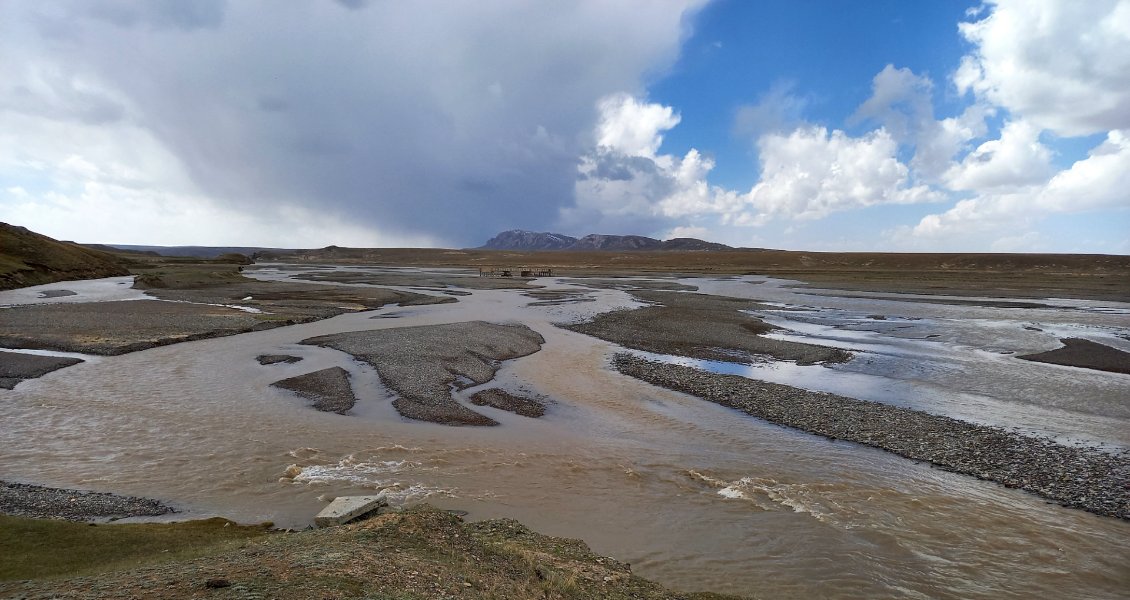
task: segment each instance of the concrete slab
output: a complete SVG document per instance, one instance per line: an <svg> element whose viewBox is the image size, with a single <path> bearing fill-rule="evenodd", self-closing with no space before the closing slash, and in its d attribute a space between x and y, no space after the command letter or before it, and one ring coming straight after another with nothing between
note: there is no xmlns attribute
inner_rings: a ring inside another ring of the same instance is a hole
<svg viewBox="0 0 1130 600"><path fill-rule="evenodd" d="M315 525L319 527L326 527L340 525L375 511L388 504L384 493L371 496L343 496L335 499L315 517Z"/></svg>

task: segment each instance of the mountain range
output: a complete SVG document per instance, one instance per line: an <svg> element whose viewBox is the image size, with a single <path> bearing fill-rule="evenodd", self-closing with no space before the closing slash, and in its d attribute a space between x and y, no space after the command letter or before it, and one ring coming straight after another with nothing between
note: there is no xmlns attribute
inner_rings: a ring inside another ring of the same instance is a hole
<svg viewBox="0 0 1130 600"><path fill-rule="evenodd" d="M490 239L480 248L498 250L568 250L572 251L595 250L622 251L661 251L665 250L702 251L728 250L733 248L727 245L705 241L693 238L676 238L662 241L654 238L634 235L612 235L590 234L580 238L549 232L533 232L516 229L502 232Z"/></svg>

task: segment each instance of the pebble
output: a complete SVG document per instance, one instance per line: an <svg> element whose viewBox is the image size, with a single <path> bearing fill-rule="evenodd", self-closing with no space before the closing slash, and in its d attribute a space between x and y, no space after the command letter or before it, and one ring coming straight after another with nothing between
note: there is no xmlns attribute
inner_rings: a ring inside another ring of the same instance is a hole
<svg viewBox="0 0 1130 600"><path fill-rule="evenodd" d="M94 519L121 518L136 516L156 516L174 512L173 508L151 499L96 492L63 489L0 481L0 513L31 518L59 518L74 521L86 521Z"/></svg>

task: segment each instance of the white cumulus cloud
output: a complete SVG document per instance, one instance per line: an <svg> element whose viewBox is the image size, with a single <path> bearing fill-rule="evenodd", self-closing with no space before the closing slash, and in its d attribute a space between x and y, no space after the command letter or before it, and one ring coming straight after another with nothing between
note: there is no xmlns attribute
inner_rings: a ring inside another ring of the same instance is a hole
<svg viewBox="0 0 1130 600"><path fill-rule="evenodd" d="M976 47L974 52L966 56L953 77L960 91L971 91L1044 129L1063 135L1074 136L1130 127L1130 0L990 0L991 10L980 20L959 24L961 34Z"/></svg>
<svg viewBox="0 0 1130 600"><path fill-rule="evenodd" d="M653 158L663 140L662 133L675 127L682 118L671 108L658 104L640 102L627 93L617 93L601 99L597 104L601 117L596 132L597 144L601 149L626 155Z"/></svg>
<svg viewBox="0 0 1130 600"><path fill-rule="evenodd" d="M1038 128L1026 121L1012 121L1003 126L999 139L984 142L945 173L944 178L948 187L954 190L972 190L982 192L999 188L1009 188L1045 182L1053 175L1051 150L1040 142Z"/></svg>
<svg viewBox="0 0 1130 600"><path fill-rule="evenodd" d="M785 132L763 134L757 143L761 165L761 178L747 193L709 184L708 177L716 163L692 147L683 157L658 153L663 133L677 124L677 117L671 108L618 95L597 104L601 114L595 131L596 147L582 159L576 188L576 205L563 213L563 223L579 222L585 217L624 224L630 218L642 219L650 231L667 230L688 219L712 218L719 225L760 226L774 219L819 219L838 212L885 204L903 204L936 201L941 197L926 185L913 183L909 168L897 158L899 145L883 127L857 138L842 131L807 125Z"/></svg>
<svg viewBox="0 0 1130 600"><path fill-rule="evenodd" d="M860 137L852 137L839 130L829 131L823 127L804 127L787 134L771 134L763 137L758 143L762 166L762 178L746 196L746 209L733 217L737 223L764 221L767 217L782 216L804 219L821 218L835 212L884 204L904 204L935 201L941 197L927 186L912 184L908 167L897 159L898 144L883 127Z"/></svg>
<svg viewBox="0 0 1130 600"><path fill-rule="evenodd" d="M989 192L959 202L952 208L940 214L927 215L914 227L895 235L911 235L922 238L939 238L986 230L1012 231L1050 214L1113 209L1130 209L1130 131L1111 131L1104 142L1090 152L1089 156L1051 177L1047 182L998 192Z"/></svg>

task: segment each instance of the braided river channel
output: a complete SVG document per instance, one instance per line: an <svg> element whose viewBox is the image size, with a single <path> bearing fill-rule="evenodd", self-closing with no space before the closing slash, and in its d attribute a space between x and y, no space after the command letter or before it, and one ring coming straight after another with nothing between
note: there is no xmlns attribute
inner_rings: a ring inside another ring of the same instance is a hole
<svg viewBox="0 0 1130 600"><path fill-rule="evenodd" d="M1125 598L1130 592L1130 522L1062 507L1029 493L933 468L880 450L772 425L734 410L621 375L609 366L620 346L555 326L583 321L600 312L640 306L623 288L586 286L584 280L543 278L533 284L582 294L568 303L543 303L516 290L465 290L456 303L380 309L270 330L172 345L111 357L95 357L0 392L0 479L158 498L181 510L176 519L220 515L242 522L272 521L282 527L303 528L332 496L386 491L394 504L422 502L467 513L469 519L512 517L545 534L583 539L597 552L631 563L634 572L679 590L735 593L762 598ZM1130 304L1060 299L1038 300L1039 309L915 296L796 288L792 282L758 277L678 279L702 293L757 299L775 308L751 313L780 328L770 336L851 350L855 358L844 364L803 366L785 362L719 363L653 355L647 357L873 401L885 402L1121 453L1130 448L1130 376L1026 361L1015 356L1058 348L1062 338L1084 338L1130 352ZM461 402L477 389L498 386L549 400L546 416L534 419L483 406L474 409L500 422L498 427L454 427L403 419L391 405L392 397L372 367L336 350L298 343L307 338L331 333L471 321L525 324L546 339L540 352L503 363L492 383L454 392ZM359 402L347 415L317 412L303 398L269 384L335 365L349 370ZM98 281L54 284L77 292L60 301L132 301L129 294L99 296ZM283 264L247 269L253 277L281 280L298 273ZM302 356L298 363L259 365L260 353Z"/></svg>

